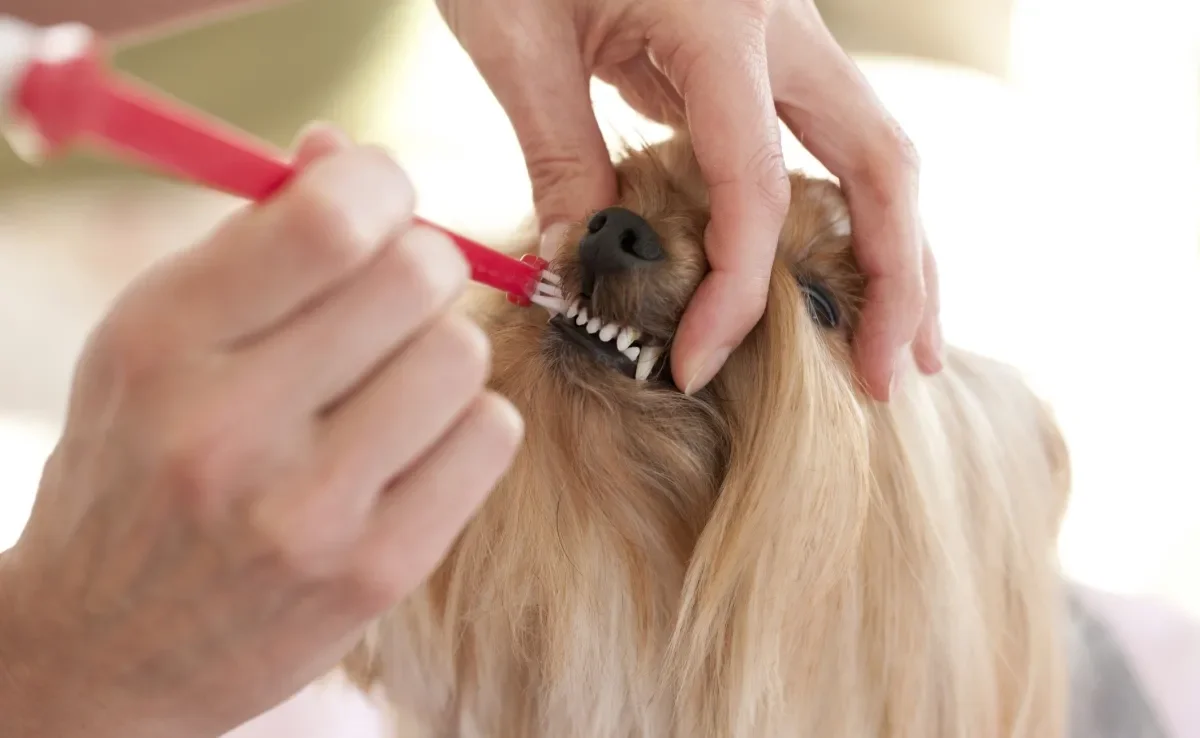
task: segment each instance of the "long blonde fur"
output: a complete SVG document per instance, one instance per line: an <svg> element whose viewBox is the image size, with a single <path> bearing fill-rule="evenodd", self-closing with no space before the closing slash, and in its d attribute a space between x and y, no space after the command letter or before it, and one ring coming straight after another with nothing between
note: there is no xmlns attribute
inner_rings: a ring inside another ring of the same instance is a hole
<svg viewBox="0 0 1200 738"><path fill-rule="evenodd" d="M514 466L422 591L377 624L345 664L362 687L381 686L398 716L400 736L439 738L717 738L729 737L1041 738L1063 735L1066 686L1055 541L1069 482L1066 448L1047 409L1010 368L951 348L942 374L926 378L911 372L890 404L874 404L857 388L849 356L850 331L828 331L811 320L796 274L819 277L835 291L851 319L861 291L842 199L834 186L798 176L764 317L707 391L692 399L659 382L650 386L545 350L546 317L490 301L479 310L495 345L493 388L510 398L527 418L527 438ZM700 244L708 208L686 138L628 155L621 165L622 203L652 221L667 243L671 266L653 282L615 286L604 309L649 320L677 316L705 269ZM571 286L575 233L555 264Z"/></svg>

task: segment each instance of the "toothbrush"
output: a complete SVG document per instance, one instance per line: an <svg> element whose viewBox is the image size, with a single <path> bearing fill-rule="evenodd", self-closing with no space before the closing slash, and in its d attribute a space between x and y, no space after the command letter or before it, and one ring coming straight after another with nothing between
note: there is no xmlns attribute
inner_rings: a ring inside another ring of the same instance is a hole
<svg viewBox="0 0 1200 738"><path fill-rule="evenodd" d="M39 28L0 14L0 128L19 157L34 165L77 144L98 145L172 175L257 202L270 198L295 175L294 168L246 134L219 125L196 112L109 72L94 32L78 23ZM506 292L511 303L523 306L537 303L554 314L566 311L560 279L547 269L548 262L531 253L517 260L420 218L413 221L440 231L457 245L470 264L472 280Z"/></svg>

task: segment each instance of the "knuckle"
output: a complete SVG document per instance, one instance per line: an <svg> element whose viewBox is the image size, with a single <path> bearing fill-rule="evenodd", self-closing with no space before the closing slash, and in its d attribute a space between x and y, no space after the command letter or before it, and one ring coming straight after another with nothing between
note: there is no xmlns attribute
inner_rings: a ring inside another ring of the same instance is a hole
<svg viewBox="0 0 1200 738"><path fill-rule="evenodd" d="M503 466L513 456L524 435L524 422L520 414L512 404L498 395L489 393L480 398L478 402L482 441L481 447L497 457L497 461Z"/></svg>
<svg viewBox="0 0 1200 738"><path fill-rule="evenodd" d="M361 263L374 244L368 242L368 235L357 229L345 207L321 187L309 180L302 180L293 190L280 217L284 238L297 244L296 256L319 262L321 267L337 272L345 271Z"/></svg>
<svg viewBox="0 0 1200 738"><path fill-rule="evenodd" d="M422 238L418 244L411 235L386 249L379 263L383 280L394 287L388 292L395 295L397 300L403 302L403 309L409 313L424 318L449 300L466 281L469 276L465 261L448 240L438 236L434 238ZM443 249L448 253L440 254L434 253L433 249Z"/></svg>
<svg viewBox="0 0 1200 738"><path fill-rule="evenodd" d="M883 149L881 160L885 162L891 175L890 179L894 179L903 182L914 181L920 172L921 164L919 152L915 144L895 119L888 118L885 134L881 138Z"/></svg>
<svg viewBox="0 0 1200 738"><path fill-rule="evenodd" d="M272 517L258 515L252 522L254 540L260 556L271 563L275 569L284 573L291 580L311 580L330 575L330 562L326 551L317 544L314 536L305 534L307 527L297 524L292 516L277 515Z"/></svg>
<svg viewBox="0 0 1200 738"><path fill-rule="evenodd" d="M88 342L89 346L85 353L88 363L99 362L103 367L108 380L118 386L134 388L142 385L158 372L163 363L165 353L154 332L132 316L115 314L94 331Z"/></svg>
<svg viewBox="0 0 1200 738"><path fill-rule="evenodd" d="M407 594L414 583L404 572L411 562L386 561L369 559L349 572L349 583L358 606L368 613L380 612L393 605Z"/></svg>
<svg viewBox="0 0 1200 738"><path fill-rule="evenodd" d="M527 171L530 178L538 217L543 223L574 220L589 208L610 204L616 196L617 188L616 174L609 155L602 142L588 138L586 131L578 131L566 140L551 140L539 134L522 141Z"/></svg>
<svg viewBox="0 0 1200 738"><path fill-rule="evenodd" d="M772 215L782 218L787 214L791 204L791 181L788 176L781 148L777 139L773 138L770 142L763 145L751 161L752 178L762 202Z"/></svg>
<svg viewBox="0 0 1200 738"><path fill-rule="evenodd" d="M211 521L227 501L232 487L236 484L234 478L236 462L232 451L237 445L227 425L216 421L202 420L188 422L185 432L165 432L158 461L158 481L163 491L181 504L185 512L198 522Z"/></svg>
<svg viewBox="0 0 1200 738"><path fill-rule="evenodd" d="M301 245L300 255L320 261L322 266L335 270L344 270L356 266L377 249L382 239L395 230L409 214L412 201L411 187L401 168L382 150L363 147L320 161L308 172L309 176L301 176L280 202L280 223L284 237Z"/></svg>

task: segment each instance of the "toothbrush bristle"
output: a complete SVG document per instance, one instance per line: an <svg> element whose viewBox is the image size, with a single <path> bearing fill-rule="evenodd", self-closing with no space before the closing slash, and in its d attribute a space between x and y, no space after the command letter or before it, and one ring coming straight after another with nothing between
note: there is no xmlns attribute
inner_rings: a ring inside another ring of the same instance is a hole
<svg viewBox="0 0 1200 738"><path fill-rule="evenodd" d="M559 314L564 313L568 306L566 300L560 298L542 294L535 294L529 299L533 303L542 306L554 314Z"/></svg>

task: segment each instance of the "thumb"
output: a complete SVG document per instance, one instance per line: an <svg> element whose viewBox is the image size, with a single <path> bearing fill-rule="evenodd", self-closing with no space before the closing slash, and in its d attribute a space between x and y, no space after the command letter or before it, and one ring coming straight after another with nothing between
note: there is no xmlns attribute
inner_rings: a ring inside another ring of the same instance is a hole
<svg viewBox="0 0 1200 738"><path fill-rule="evenodd" d="M536 3L530 11L539 17L528 19L513 19L474 39L460 39L510 120L523 153L532 186L536 210L543 234L553 226L581 219L591 212L609 206L616 200L617 190L613 163L594 114L590 93L591 70L585 65L577 40L578 34L568 14L558 10L555 3Z"/></svg>

